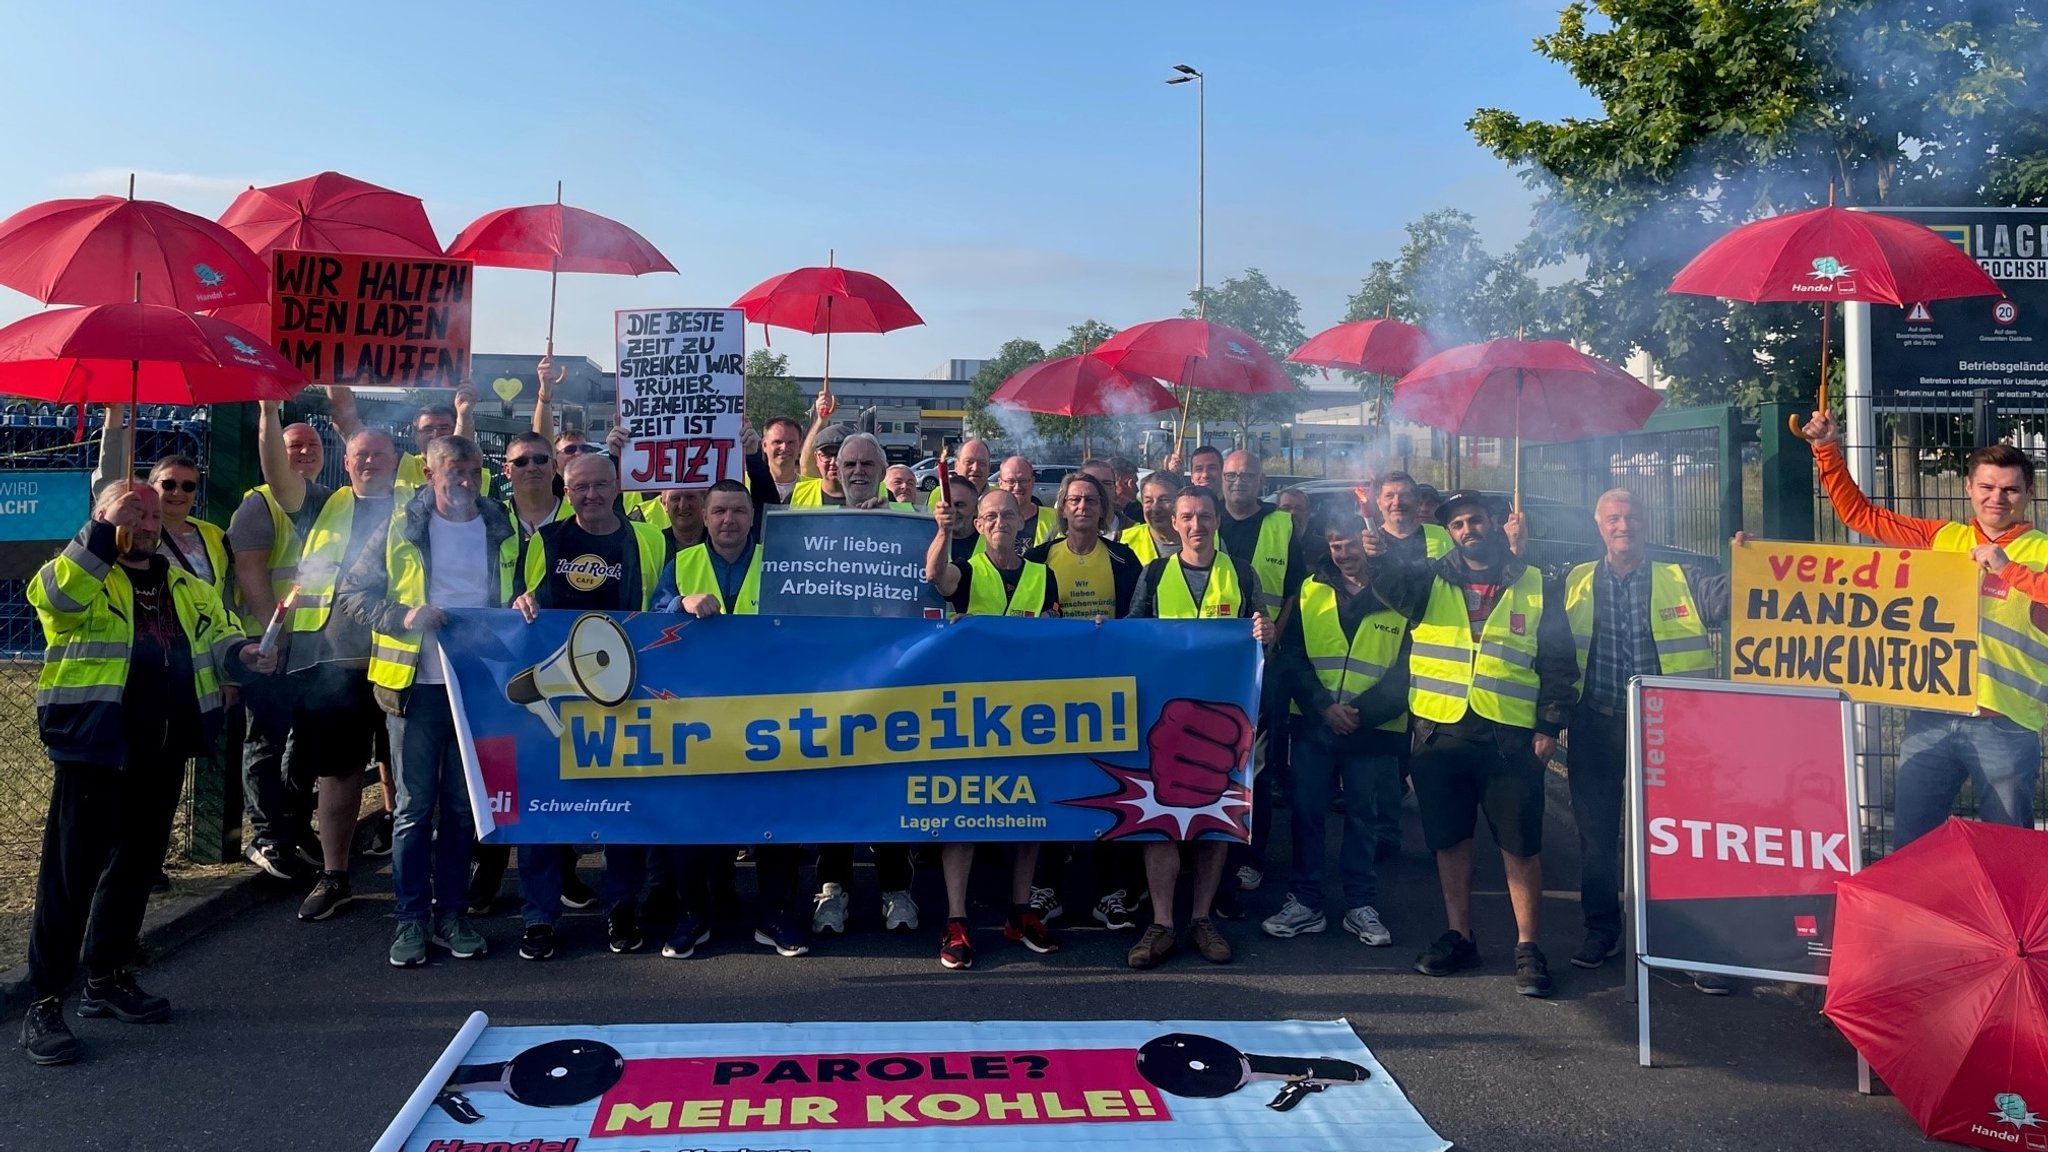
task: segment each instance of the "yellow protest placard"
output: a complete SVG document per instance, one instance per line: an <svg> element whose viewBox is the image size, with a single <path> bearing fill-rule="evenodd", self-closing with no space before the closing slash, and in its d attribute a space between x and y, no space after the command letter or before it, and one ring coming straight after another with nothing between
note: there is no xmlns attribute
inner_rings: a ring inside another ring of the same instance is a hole
<svg viewBox="0 0 2048 1152"><path fill-rule="evenodd" d="M1837 688L1858 702L1957 712L1975 709L1979 571L1966 554L1876 546L1845 546L1754 540L1732 550L1729 648L1732 680Z"/></svg>

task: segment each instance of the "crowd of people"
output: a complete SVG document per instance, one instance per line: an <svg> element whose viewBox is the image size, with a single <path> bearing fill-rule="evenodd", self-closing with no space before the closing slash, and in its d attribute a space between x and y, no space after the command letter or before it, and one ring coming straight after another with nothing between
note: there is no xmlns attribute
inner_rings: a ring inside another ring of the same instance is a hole
<svg viewBox="0 0 2048 1152"><path fill-rule="evenodd" d="M930 510L926 579L962 615L1242 620L1265 654L1264 693L1251 753L1255 796L1250 842L1012 845L1004 937L1042 955L1058 951L1062 916L1136 934L1127 963L1151 970L1186 946L1214 964L1234 955L1219 923L1248 913L1247 894L1284 875L1284 898L1258 928L1276 939L1339 928L1367 947L1392 946L1396 929L1428 939L1414 967L1440 977L1482 966L1471 914L1474 833L1482 816L1502 856L1513 913L1512 982L1522 995L1550 996L1554 980L1539 944L1546 764L1567 732L1585 935L1569 963L1593 970L1620 953L1627 686L1637 675L1713 675L1711 632L1728 614L1728 578L1648 558L1639 502L1623 488L1604 493L1593 511L1604 557L1550 572L1528 561L1525 519L1468 490L1439 495L1397 471L1367 480L1356 500L1313 509L1298 490L1267 501L1259 456L1202 447L1147 474L1120 457L1086 461L1041 505L1031 462L967 440L927 503L872 436L835 423L828 393L808 426L773 419L745 442L746 477L699 492L621 493L618 438L603 447L552 425L552 366L543 361L534 425L488 462L474 435L472 390L416 413L408 447L359 419L347 389L330 390L347 483L324 486L321 436L267 403L257 413L264 484L250 491L224 531L191 517L200 467L182 456L154 462L143 481L107 441L92 518L29 587L48 638L37 716L56 774L37 890L23 1046L39 1065L78 1059L61 1002L81 970L80 1014L154 1023L171 1012L128 971L150 882L161 863L183 767L231 716L239 729L251 866L306 888L297 917L325 922L352 902L351 853L389 854L394 895L391 965L417 968L434 948L464 960L492 950L482 924L504 901L510 850L477 844L435 637L451 609L651 611L707 616L758 611L764 514L773 506ZM606 845L596 886L569 845L518 849L519 957L549 960L565 911L599 910L609 951L689 958L737 908L736 863L754 870L753 941L785 957L849 929L856 855L872 858L884 930L921 931L912 845ZM2048 540L2025 522L2033 465L2013 448L1983 449L1970 461L1972 524L1917 522L1869 507L1842 469L1831 420L1811 424L1824 486L1852 527L1890 543L1968 551L2018 598L1987 605L1979 716L1909 719L1899 784L1901 839L1931 828L1970 777L1986 819L2029 820L2048 708L2048 645L2001 622L2048 598ZM1379 912L1377 863L1400 851L1400 810L1411 787L1443 899L1444 930L1389 925ZM967 900L976 844L938 845L946 901L937 958L949 970L974 964ZM1290 813L1289 860L1265 858L1275 809ZM385 805L361 823L366 770L381 779ZM1175 921L1182 872L1193 874L1186 925ZM1326 834L1333 812L1342 825L1333 862Z"/></svg>

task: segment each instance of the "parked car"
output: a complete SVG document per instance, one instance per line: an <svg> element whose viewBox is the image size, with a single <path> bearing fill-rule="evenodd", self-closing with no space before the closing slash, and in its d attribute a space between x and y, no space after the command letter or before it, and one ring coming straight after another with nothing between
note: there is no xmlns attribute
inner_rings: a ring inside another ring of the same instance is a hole
<svg viewBox="0 0 2048 1152"><path fill-rule="evenodd" d="M927 456L911 465L918 489L922 491L930 491L937 487L938 481L937 476L938 458L934 456Z"/></svg>

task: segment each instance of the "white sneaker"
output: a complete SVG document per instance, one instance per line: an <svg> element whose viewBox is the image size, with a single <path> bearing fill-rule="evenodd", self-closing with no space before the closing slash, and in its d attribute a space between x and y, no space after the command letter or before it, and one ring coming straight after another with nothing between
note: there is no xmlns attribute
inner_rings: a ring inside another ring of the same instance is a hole
<svg viewBox="0 0 2048 1152"><path fill-rule="evenodd" d="M1349 910L1342 921L1343 929L1357 936L1364 944L1377 947L1390 945L1392 940L1391 933L1383 924L1375 908L1369 904Z"/></svg>
<svg viewBox="0 0 2048 1152"><path fill-rule="evenodd" d="M1100 898L1093 911L1093 918L1111 930L1127 930L1136 926L1133 905L1124 889L1118 889Z"/></svg>
<svg viewBox="0 0 2048 1152"><path fill-rule="evenodd" d="M1059 900L1055 889L1048 887L1032 887L1030 891L1029 907L1039 914L1041 921L1048 924L1063 913L1064 909Z"/></svg>
<svg viewBox="0 0 2048 1152"><path fill-rule="evenodd" d="M1244 891L1255 891L1260 887L1263 881L1263 874L1260 870L1249 865L1244 865L1237 868L1236 875L1240 889Z"/></svg>
<svg viewBox="0 0 2048 1152"><path fill-rule="evenodd" d="M910 893L903 890L883 892L882 897L885 929L915 931L919 925L919 911Z"/></svg>
<svg viewBox="0 0 2048 1152"><path fill-rule="evenodd" d="M1261 928L1266 934L1278 938L1290 938L1300 934L1323 932L1327 926L1326 918L1321 911L1304 906L1289 892L1281 910L1261 923Z"/></svg>
<svg viewBox="0 0 2048 1152"><path fill-rule="evenodd" d="M819 934L829 931L843 934L845 930L848 902L848 897L840 884L829 882L824 884L814 899L813 934Z"/></svg>

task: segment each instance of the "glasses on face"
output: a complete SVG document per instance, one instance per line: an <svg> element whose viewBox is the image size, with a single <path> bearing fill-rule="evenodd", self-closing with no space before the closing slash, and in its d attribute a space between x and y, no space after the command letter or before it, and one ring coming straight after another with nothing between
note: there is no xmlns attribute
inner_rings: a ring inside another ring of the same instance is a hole
<svg viewBox="0 0 2048 1152"><path fill-rule="evenodd" d="M564 490L570 495L576 497L609 496L614 490L613 485L606 483L592 483L569 486Z"/></svg>
<svg viewBox="0 0 2048 1152"><path fill-rule="evenodd" d="M563 456L572 456L598 451L595 447L587 443L571 443L558 447L557 452Z"/></svg>
<svg viewBox="0 0 2048 1152"><path fill-rule="evenodd" d="M1252 482L1258 478L1258 473L1242 471L1227 471L1222 473L1222 480L1227 483L1237 483Z"/></svg>
<svg viewBox="0 0 2048 1152"><path fill-rule="evenodd" d="M512 466L519 467L536 467L546 465L552 461L552 457L548 455L526 455L522 456L509 458L507 462Z"/></svg>
<svg viewBox="0 0 2048 1152"><path fill-rule="evenodd" d="M161 491L165 493L181 492L188 493L196 492L199 486L197 481L189 480L175 480L166 478L159 481L158 486Z"/></svg>
<svg viewBox="0 0 2048 1152"><path fill-rule="evenodd" d="M1006 523L1012 523L1021 522L1021 516L1013 512L983 514L976 518L979 522L998 525Z"/></svg>

